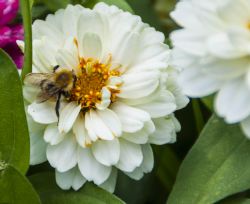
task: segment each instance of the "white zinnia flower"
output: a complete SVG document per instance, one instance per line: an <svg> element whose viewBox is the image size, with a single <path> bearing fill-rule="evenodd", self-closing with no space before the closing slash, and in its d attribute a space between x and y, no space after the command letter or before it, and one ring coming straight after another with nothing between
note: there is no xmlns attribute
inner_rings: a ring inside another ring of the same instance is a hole
<svg viewBox="0 0 250 204"><path fill-rule="evenodd" d="M42 103L36 103L37 90L27 84L24 88L24 96L28 103L27 109L31 141L31 165L41 163L47 160L56 170L56 182L63 189L78 189L87 181L91 181L112 192L115 188L117 169L122 171L133 179L140 179L144 173L150 172L153 167L153 154L150 144L162 144L175 142L176 132L180 130L180 125L172 113L187 104L188 99L183 96L176 83L177 70L168 67L169 49L164 43L164 35L141 21L139 17L123 11L114 6L109 6L103 3L98 3L93 10L84 8L78 5L74 6L69 5L65 10L59 10L53 15L49 15L45 21L35 20L33 27L33 73L52 73L54 66L59 65L59 69L66 69L73 70L76 75L75 85L69 92L70 96L61 99L60 115L58 120L55 110L55 101L49 100Z"/></svg>
<svg viewBox="0 0 250 204"><path fill-rule="evenodd" d="M223 117L227 123L236 123L240 122L246 135L250 138L250 0L187 0L178 2L176 9L170 14L173 18L183 29L173 32L171 36L174 47L173 55L175 65L184 69L180 77L180 83L185 93L192 97L201 97L216 93L215 102L215 110L219 116Z"/></svg>

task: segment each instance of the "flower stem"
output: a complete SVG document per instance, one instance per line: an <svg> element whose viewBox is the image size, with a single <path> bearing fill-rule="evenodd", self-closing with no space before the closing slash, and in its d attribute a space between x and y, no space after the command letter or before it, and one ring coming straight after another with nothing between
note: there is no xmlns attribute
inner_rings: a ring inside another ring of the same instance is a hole
<svg viewBox="0 0 250 204"><path fill-rule="evenodd" d="M31 23L32 25L31 16L31 12L29 0L21 0L21 9L23 21L25 36L25 47L24 60L24 64L22 70L22 75L21 73L22 80L24 79L25 75L31 72L32 70L32 30Z"/></svg>
<svg viewBox="0 0 250 204"><path fill-rule="evenodd" d="M193 112L195 120L195 122L198 135L199 134L203 128L205 123L204 124L204 120L201 110L200 105L198 99L193 99L192 102Z"/></svg>

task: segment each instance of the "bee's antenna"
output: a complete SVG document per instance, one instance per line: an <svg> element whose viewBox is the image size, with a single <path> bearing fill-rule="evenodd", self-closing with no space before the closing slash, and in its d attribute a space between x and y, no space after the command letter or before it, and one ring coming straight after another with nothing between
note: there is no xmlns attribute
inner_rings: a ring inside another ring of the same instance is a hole
<svg viewBox="0 0 250 204"><path fill-rule="evenodd" d="M54 72L61 66L57 65L53 67L53 72Z"/></svg>

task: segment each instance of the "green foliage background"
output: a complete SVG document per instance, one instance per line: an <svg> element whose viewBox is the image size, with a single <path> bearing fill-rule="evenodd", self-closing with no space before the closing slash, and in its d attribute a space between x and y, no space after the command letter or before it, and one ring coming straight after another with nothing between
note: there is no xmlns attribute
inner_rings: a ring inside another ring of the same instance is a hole
<svg viewBox="0 0 250 204"><path fill-rule="evenodd" d="M6 53L0 51L0 116L1 120L0 127L0 203L34 204L38 203L51 204L63 203L92 204L106 203L110 204L117 203L145 204L156 203L183 204L236 203L246 204L250 202L248 189L250 188L250 141L246 139L237 125L229 126L213 114L213 95L200 100L192 100L186 108L176 113L182 125L182 130L178 137L177 143L172 145L153 146L155 158L155 166L152 172L139 181L134 181L119 173L115 195L112 195L90 183L86 184L79 192L69 191L63 191L56 186L54 176L54 169L46 163L28 168L29 154L29 138L25 118L21 88L22 84L20 80L15 66ZM23 19L25 30L25 60L23 76L31 70L32 57L31 22L37 19L44 19L46 15L70 4L79 4L91 8L98 2L103 1L107 3L116 5L122 9L142 17L143 21L163 32L167 38L166 42L171 46L168 36L170 32L179 28L169 17L169 13L175 6L177 0L53 0L21 0L21 14L17 20Z"/></svg>

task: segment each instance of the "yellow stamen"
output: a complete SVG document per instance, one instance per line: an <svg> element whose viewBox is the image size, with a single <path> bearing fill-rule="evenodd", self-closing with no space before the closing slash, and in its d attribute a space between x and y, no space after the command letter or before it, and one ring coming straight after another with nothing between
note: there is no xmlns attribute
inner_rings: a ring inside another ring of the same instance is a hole
<svg viewBox="0 0 250 204"><path fill-rule="evenodd" d="M80 58L79 68L80 72L77 72L76 80L74 88L71 91L69 101L77 101L82 107L85 110L93 108L97 108L94 106L101 101L101 92L103 87L107 85L109 78L113 76L120 76L120 72L116 70L110 70L112 56L111 58L111 54L108 59L106 64L101 63L97 60L91 58L83 59L85 58ZM116 90L110 89L111 95L111 101L115 101L116 96L119 92Z"/></svg>

